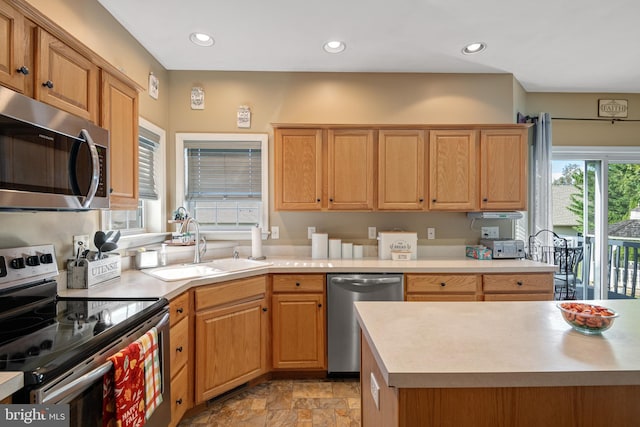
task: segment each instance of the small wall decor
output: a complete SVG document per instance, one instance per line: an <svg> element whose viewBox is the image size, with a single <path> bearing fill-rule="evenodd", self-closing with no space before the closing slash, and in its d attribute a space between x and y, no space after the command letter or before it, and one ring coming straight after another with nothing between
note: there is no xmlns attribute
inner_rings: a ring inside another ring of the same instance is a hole
<svg viewBox="0 0 640 427"><path fill-rule="evenodd" d="M204 91L202 87L192 87L191 94L191 109L198 110L204 110Z"/></svg>
<svg viewBox="0 0 640 427"><path fill-rule="evenodd" d="M237 128L251 128L251 112L249 106L243 105L238 107L237 116Z"/></svg>
<svg viewBox="0 0 640 427"><path fill-rule="evenodd" d="M150 96L155 99L158 99L159 89L159 81L157 77L152 73L149 74L149 78L148 91Z"/></svg>
<svg viewBox="0 0 640 427"><path fill-rule="evenodd" d="M628 100L624 99L598 99L598 117L605 117L626 118L628 115Z"/></svg>

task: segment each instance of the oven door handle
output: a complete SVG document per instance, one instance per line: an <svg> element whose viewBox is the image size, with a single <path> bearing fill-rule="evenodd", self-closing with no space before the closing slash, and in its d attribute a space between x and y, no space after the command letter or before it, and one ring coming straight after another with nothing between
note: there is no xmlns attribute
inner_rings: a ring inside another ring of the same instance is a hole
<svg viewBox="0 0 640 427"><path fill-rule="evenodd" d="M113 365L112 361L108 361L103 364L66 385L54 391L43 398L41 404L53 403L67 403L93 383L95 381L103 376L112 369Z"/></svg>

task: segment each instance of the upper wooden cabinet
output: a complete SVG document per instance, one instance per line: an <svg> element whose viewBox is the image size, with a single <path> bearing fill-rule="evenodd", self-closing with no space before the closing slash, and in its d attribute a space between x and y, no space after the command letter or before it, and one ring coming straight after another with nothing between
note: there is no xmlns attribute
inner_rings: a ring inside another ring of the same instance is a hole
<svg viewBox="0 0 640 427"><path fill-rule="evenodd" d="M34 97L39 100L73 114L97 123L98 113L98 67L87 58L42 29L38 27L36 42L36 72L34 87Z"/></svg>
<svg viewBox="0 0 640 427"><path fill-rule="evenodd" d="M424 130L380 130L378 138L378 197L377 208L381 210L424 210L425 188L425 151Z"/></svg>
<svg viewBox="0 0 640 427"><path fill-rule="evenodd" d="M527 206L527 133L526 129L492 129L480 131L480 210L525 210Z"/></svg>
<svg viewBox="0 0 640 427"><path fill-rule="evenodd" d="M280 210L320 210L322 199L322 129L276 129L274 153L275 159L275 209Z"/></svg>
<svg viewBox="0 0 640 427"><path fill-rule="evenodd" d="M0 84L8 87L21 93L25 93L28 81L30 80L31 67L29 63L25 62L26 51L25 47L25 18L20 12L8 4L0 1L0 33L3 37L0 40Z"/></svg>
<svg viewBox="0 0 640 427"><path fill-rule="evenodd" d="M429 132L429 210L470 211L476 210L478 205L477 194L477 145L476 130L433 130Z"/></svg>
<svg viewBox="0 0 640 427"><path fill-rule="evenodd" d="M368 130L328 129L328 210L373 210L374 196L374 130Z"/></svg>
<svg viewBox="0 0 640 427"><path fill-rule="evenodd" d="M526 210L527 186L527 125L407 125L397 126L353 125L275 125L275 205L277 210L414 211L448 211L454 212Z"/></svg>
<svg viewBox="0 0 640 427"><path fill-rule="evenodd" d="M137 91L110 74L102 70L101 77L101 95L102 105L100 125L110 131L110 172L111 188L110 203L112 209L136 209L138 205L138 95Z"/></svg>

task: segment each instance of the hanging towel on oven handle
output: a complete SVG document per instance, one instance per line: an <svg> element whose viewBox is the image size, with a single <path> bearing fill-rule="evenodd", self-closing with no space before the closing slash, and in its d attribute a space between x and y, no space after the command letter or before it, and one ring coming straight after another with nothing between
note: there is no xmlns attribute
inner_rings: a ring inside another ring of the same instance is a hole
<svg viewBox="0 0 640 427"><path fill-rule="evenodd" d="M154 411L162 402L162 383L159 359L159 351L158 347L159 343L157 329L156 327L152 327L145 335L140 338L140 341L144 354L145 388L146 414L145 416L148 421Z"/></svg>
<svg viewBox="0 0 640 427"><path fill-rule="evenodd" d="M145 425L144 372L144 355L140 342L136 341L108 358L113 364L113 368L103 376L103 427L139 427Z"/></svg>

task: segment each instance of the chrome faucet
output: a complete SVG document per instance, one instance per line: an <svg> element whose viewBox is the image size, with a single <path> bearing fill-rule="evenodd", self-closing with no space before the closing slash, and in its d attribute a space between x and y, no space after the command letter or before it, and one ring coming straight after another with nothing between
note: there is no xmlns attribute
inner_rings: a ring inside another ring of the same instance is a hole
<svg viewBox="0 0 640 427"><path fill-rule="evenodd" d="M233 253L233 259L239 259L239 252L236 250L234 250Z"/></svg>
<svg viewBox="0 0 640 427"><path fill-rule="evenodd" d="M189 227L192 223L195 227L195 244L194 259L194 263L197 264L201 262L201 258L206 252L206 241L204 237L200 237L199 223L192 217L188 217L184 225L184 232L189 232ZM203 244L202 249L200 248L201 240Z"/></svg>

